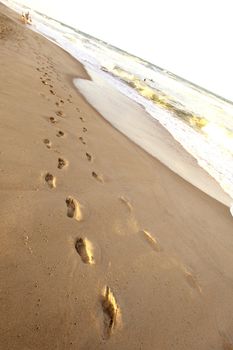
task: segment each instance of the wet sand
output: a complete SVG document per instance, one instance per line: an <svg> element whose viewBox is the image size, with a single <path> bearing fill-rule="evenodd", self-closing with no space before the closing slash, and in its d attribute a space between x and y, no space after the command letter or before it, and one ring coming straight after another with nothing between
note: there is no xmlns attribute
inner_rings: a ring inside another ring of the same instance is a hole
<svg viewBox="0 0 233 350"><path fill-rule="evenodd" d="M205 193L229 207L231 206L232 200L230 196L223 190L217 181L213 178L202 168L197 164L197 160L182 147L171 135L164 127L147 113L144 108L118 91L109 83L99 76L94 71L88 70L91 80L81 79L74 79L74 84L87 100L93 106L98 110L107 121L130 139L168 167L177 174L196 187L200 189Z"/></svg>
<svg viewBox="0 0 233 350"><path fill-rule="evenodd" d="M1 69L0 92L0 191L1 195L0 214L0 239L1 243L0 266L0 349L9 350L36 349L99 349L228 350L233 349L233 221L228 208L193 186L144 151L111 126L79 93L72 83L72 78L88 79L88 75L81 65L60 48L20 24L17 15L0 5L0 57Z"/></svg>

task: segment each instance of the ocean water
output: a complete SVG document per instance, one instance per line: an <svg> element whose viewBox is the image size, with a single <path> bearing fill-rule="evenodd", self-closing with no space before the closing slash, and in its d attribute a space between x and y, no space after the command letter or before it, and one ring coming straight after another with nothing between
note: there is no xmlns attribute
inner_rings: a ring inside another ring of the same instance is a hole
<svg viewBox="0 0 233 350"><path fill-rule="evenodd" d="M98 74L121 92L144 107L147 112L167 129L172 136L197 160L198 164L216 180L227 194L233 199L233 103L215 95L156 66L137 57L133 56L106 43L81 32L77 29L65 25L51 18L11 1L4 0L3 3L20 13L29 9L33 20L31 28L59 45L82 63L90 70ZM233 216L233 205L230 210Z"/></svg>

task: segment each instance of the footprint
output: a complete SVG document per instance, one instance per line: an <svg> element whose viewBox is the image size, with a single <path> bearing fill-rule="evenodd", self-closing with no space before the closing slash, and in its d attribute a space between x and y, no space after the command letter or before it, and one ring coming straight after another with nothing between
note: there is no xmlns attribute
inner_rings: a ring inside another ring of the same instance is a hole
<svg viewBox="0 0 233 350"><path fill-rule="evenodd" d="M44 80L42 80L42 82L44 85L48 85L48 83Z"/></svg>
<svg viewBox="0 0 233 350"><path fill-rule="evenodd" d="M88 161L92 161L92 156L88 153L86 151L86 156Z"/></svg>
<svg viewBox="0 0 233 350"><path fill-rule="evenodd" d="M56 112L56 115L60 117L64 116L64 112L60 110Z"/></svg>
<svg viewBox="0 0 233 350"><path fill-rule="evenodd" d="M63 159L62 158L58 158L58 169L62 169L63 167L67 166L67 162Z"/></svg>
<svg viewBox="0 0 233 350"><path fill-rule="evenodd" d="M155 238L147 231L146 230L142 230L141 233L142 234L144 239L146 239L147 243L149 243L149 244L153 250L157 252L161 251L160 245L159 244Z"/></svg>
<svg viewBox="0 0 233 350"><path fill-rule="evenodd" d="M87 132L87 128L83 127L83 132Z"/></svg>
<svg viewBox="0 0 233 350"><path fill-rule="evenodd" d="M43 142L46 146L46 147L50 149L52 144L51 143L49 139L44 139Z"/></svg>
<svg viewBox="0 0 233 350"><path fill-rule="evenodd" d="M199 284L196 276L195 276L189 271L185 269L185 271L184 272L187 283L193 288L198 290L201 294L202 290Z"/></svg>
<svg viewBox="0 0 233 350"><path fill-rule="evenodd" d="M49 90L52 95L55 95L55 92L51 89Z"/></svg>
<svg viewBox="0 0 233 350"><path fill-rule="evenodd" d="M83 138L84 137L79 137L79 139L85 146L86 143Z"/></svg>
<svg viewBox="0 0 233 350"><path fill-rule="evenodd" d="M104 338L107 339L109 338L113 330L117 323L117 317L119 314L119 308L117 304L116 300L112 292L108 286L106 286L103 291L102 297L101 299L101 303L104 315Z"/></svg>
<svg viewBox="0 0 233 350"><path fill-rule="evenodd" d="M82 117L80 117L80 120L83 122L85 122L85 119Z"/></svg>
<svg viewBox="0 0 233 350"><path fill-rule="evenodd" d="M133 208L131 204L128 199L127 200L124 196L120 196L122 197L119 197L120 201L126 205L130 212L134 209Z"/></svg>
<svg viewBox="0 0 233 350"><path fill-rule="evenodd" d="M94 259L92 250L92 246L90 242L87 239L79 238L76 241L75 246L76 250L80 256L83 262L87 264L94 264Z"/></svg>
<svg viewBox="0 0 233 350"><path fill-rule="evenodd" d="M64 102L62 99L61 99L55 103L57 105L55 106L59 106L65 103Z"/></svg>
<svg viewBox="0 0 233 350"><path fill-rule="evenodd" d="M80 111L80 110L77 106L76 109L79 113Z"/></svg>
<svg viewBox="0 0 233 350"><path fill-rule="evenodd" d="M56 122L57 124L57 119L53 117L50 117L49 119L51 123L55 124Z"/></svg>
<svg viewBox="0 0 233 350"><path fill-rule="evenodd" d="M64 132L59 130L57 134L56 135L56 136L61 137L65 136L64 135Z"/></svg>
<svg viewBox="0 0 233 350"><path fill-rule="evenodd" d="M55 188L56 186L56 179L52 174L48 173L45 175L45 180L50 188Z"/></svg>
<svg viewBox="0 0 233 350"><path fill-rule="evenodd" d="M83 217L80 204L79 205L78 201L73 198L69 196L69 197L66 198L67 211L67 215L68 217L76 219L77 221L81 221Z"/></svg>
<svg viewBox="0 0 233 350"><path fill-rule="evenodd" d="M73 103L72 102L70 98L67 98L67 100L69 103Z"/></svg>
<svg viewBox="0 0 233 350"><path fill-rule="evenodd" d="M98 181L102 183L104 182L103 177L102 175L98 175L97 173L93 171L92 174L93 177Z"/></svg>

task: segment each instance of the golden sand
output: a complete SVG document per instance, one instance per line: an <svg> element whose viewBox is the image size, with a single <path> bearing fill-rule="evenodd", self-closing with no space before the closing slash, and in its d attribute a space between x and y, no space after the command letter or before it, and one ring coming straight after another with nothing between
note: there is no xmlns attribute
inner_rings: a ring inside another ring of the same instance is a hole
<svg viewBox="0 0 233 350"><path fill-rule="evenodd" d="M89 78L83 66L61 49L21 24L17 15L0 4L0 61L1 65L0 94L0 192L1 196L0 213L0 350L98 349L189 350L230 350L233 345L233 224L229 209L188 183L130 141L104 120L75 89L72 83L72 77Z"/></svg>

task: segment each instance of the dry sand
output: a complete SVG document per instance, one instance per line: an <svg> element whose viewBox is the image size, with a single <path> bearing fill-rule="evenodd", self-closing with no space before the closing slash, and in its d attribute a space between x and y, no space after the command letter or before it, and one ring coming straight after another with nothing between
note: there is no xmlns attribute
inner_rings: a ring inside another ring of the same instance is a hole
<svg viewBox="0 0 233 350"><path fill-rule="evenodd" d="M86 349L221 350L233 350L233 221L228 208L191 185L127 139L104 120L79 94L72 85L72 77L88 78L84 68L64 51L19 23L17 15L0 5L0 61L1 65L0 96L0 188L1 198L0 221L0 301L0 350Z"/></svg>

